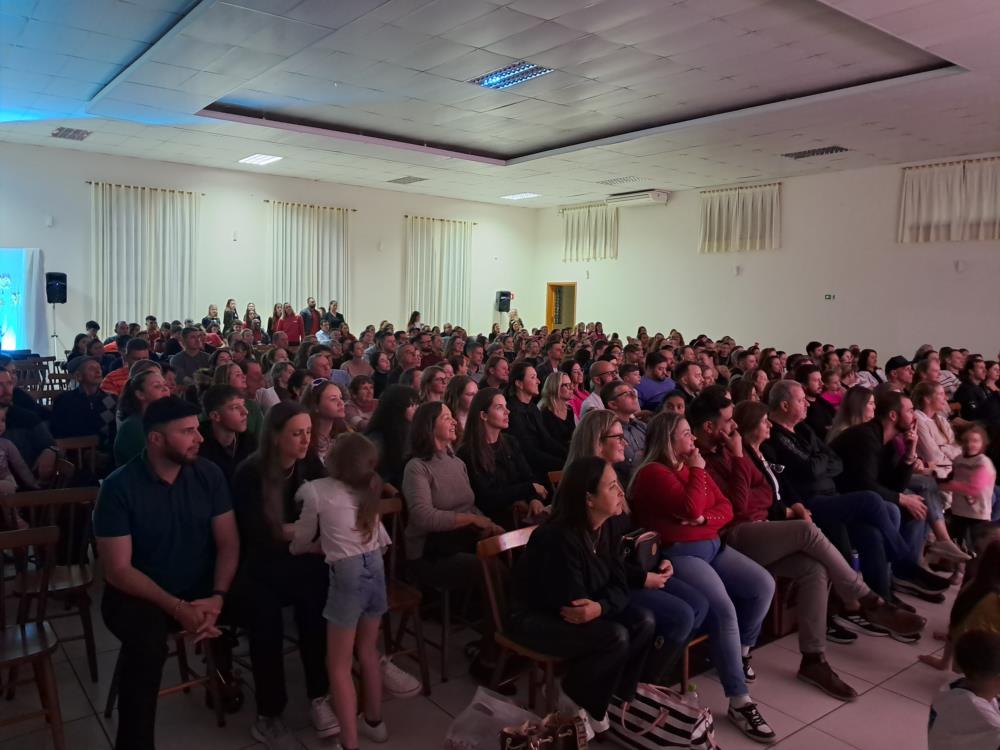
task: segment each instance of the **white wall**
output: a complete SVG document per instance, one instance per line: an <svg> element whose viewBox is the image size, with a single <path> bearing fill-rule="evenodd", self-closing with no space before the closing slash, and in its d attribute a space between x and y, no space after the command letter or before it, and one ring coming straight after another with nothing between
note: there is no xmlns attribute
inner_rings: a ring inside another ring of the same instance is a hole
<svg viewBox="0 0 1000 750"><path fill-rule="evenodd" d="M230 296L268 308L271 295L263 199L278 198L357 208L352 220L350 322L356 326L389 318L401 325L409 311L402 309L402 214L410 213L475 221L472 330L487 330L493 319L492 305L498 288L515 291L514 306L531 327L544 320L546 282L578 282L578 320L602 320L607 330L633 335L639 323L665 332L674 326L690 337L702 331L800 352L810 338L878 347L883 361L893 353L912 353L920 343L963 345L993 357L1000 345L1000 242L897 245L895 240L900 168L884 167L789 179L783 186L783 246L779 251L704 256L698 254L699 197L696 191L675 194L667 206L622 209L620 259L586 264L562 264L562 222L555 208L536 211L287 178L45 148L0 144L0 247L42 247L47 268L69 274L70 303L58 309L59 329L65 341L91 315L88 178L205 192L194 311L199 316L211 301L221 304ZM955 260L966 262L964 273L954 271ZM317 289L317 297L325 303L327 291ZM50 229L43 222L47 214L55 220Z"/></svg>
<svg viewBox="0 0 1000 750"><path fill-rule="evenodd" d="M247 301L254 301L263 315L273 305L264 199L281 199L357 208L351 219L350 308L346 313L353 327L388 318L400 326L410 311L402 309L402 252L403 214L476 221L473 250L472 330L489 330L496 289L517 289L534 250L535 212L529 209L499 206L327 183L48 148L0 143L0 247L39 247L44 251L46 271L65 271L69 278L69 303L57 308L59 331L66 345L95 310L90 290L90 204L88 179L204 192L193 317L201 317L210 302L222 306L228 297L236 298L241 310ZM320 305L329 300L328 290L315 290ZM53 217L53 227L45 226L45 216ZM291 301L304 307L304 300Z"/></svg>
<svg viewBox="0 0 1000 750"><path fill-rule="evenodd" d="M632 335L640 323L665 333L674 327L690 338L703 331L714 337L729 333L742 343L756 341L791 351L802 351L811 338L844 345L854 343L879 349L881 361L896 353L911 354L922 343L965 346L993 357L1000 347L1000 242L982 242L899 245L895 243L900 167L881 167L783 180L783 247L778 251L716 255L698 255L700 205L697 190L675 194L668 205L622 209L619 260L569 264L562 263L562 220L555 208L539 211L536 273L518 310L530 326L543 320L545 282L578 282L578 320L602 320L606 331ZM954 262L964 260L965 272L956 273Z"/></svg>

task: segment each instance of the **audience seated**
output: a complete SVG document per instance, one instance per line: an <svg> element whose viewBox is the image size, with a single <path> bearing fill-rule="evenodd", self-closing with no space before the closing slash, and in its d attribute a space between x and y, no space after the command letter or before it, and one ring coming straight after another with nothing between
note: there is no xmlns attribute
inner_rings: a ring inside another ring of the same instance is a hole
<svg viewBox="0 0 1000 750"><path fill-rule="evenodd" d="M822 375L819 367L811 363L803 363L798 366L794 373L794 379L802 386L808 405L805 423L809 426L820 440L825 440L836 416L836 409L831 403L822 397L823 391Z"/></svg>
<svg viewBox="0 0 1000 750"><path fill-rule="evenodd" d="M584 417L590 409L604 409L605 406L600 396L601 389L610 382L618 380L619 373L615 363L604 360L599 360L590 364L589 377L591 392L583 401L580 408L580 416Z"/></svg>
<svg viewBox="0 0 1000 750"><path fill-rule="evenodd" d="M263 412L260 406L251 398L247 396L247 377L243 366L234 362L216 367L211 381L215 385L228 385L236 389L244 398L244 405L247 412L247 432L256 439L261 432L263 421Z"/></svg>
<svg viewBox="0 0 1000 750"><path fill-rule="evenodd" d="M144 339L134 338L128 341L125 348L122 366L112 371L105 376L100 386L102 390L115 396L119 397L130 375L131 367L140 360L149 359L149 345Z"/></svg>
<svg viewBox="0 0 1000 750"><path fill-rule="evenodd" d="M895 391L903 393L909 393L913 385L914 379L914 374L913 363L905 357L897 355L890 358L886 363L884 370L886 378L886 383L889 388Z"/></svg>
<svg viewBox="0 0 1000 750"><path fill-rule="evenodd" d="M457 444L461 444L467 423L468 416L472 401L479 389L477 383L472 377L458 374L449 381L443 401L448 407L456 421Z"/></svg>
<svg viewBox="0 0 1000 750"><path fill-rule="evenodd" d="M119 424L114 443L114 459L117 466L122 466L141 454L146 446L146 435L143 426L143 414L150 404L169 395L169 390L159 368L154 365L139 372L127 382L118 405Z"/></svg>
<svg viewBox="0 0 1000 750"><path fill-rule="evenodd" d="M569 375L557 369L546 378L542 387L538 407L541 413L543 425L550 436L556 443L564 449L568 449L576 424L576 418L570 403L573 391L573 385Z"/></svg>
<svg viewBox="0 0 1000 750"><path fill-rule="evenodd" d="M597 457L582 458L567 467L559 487L553 516L534 531L515 569L515 611L511 627L516 638L530 648L567 659L567 670L561 681L560 706L565 711L583 716L590 736L608 729L607 708L613 700L626 704L635 694L655 629L651 613L631 603L623 562L615 549L600 542L602 528L609 519L623 512L624 494L611 464Z"/></svg>
<svg viewBox="0 0 1000 750"><path fill-rule="evenodd" d="M50 427L54 438L63 438L95 435L99 438L98 450L104 454L111 455L117 429L116 415L119 400L113 395L105 392L100 388L103 378L99 362L91 357L80 356L67 363L67 370L76 381L77 387L62 393L55 399Z"/></svg>
<svg viewBox="0 0 1000 750"><path fill-rule="evenodd" d="M706 462L695 444L691 430L685 418L672 413L660 413L649 422L646 457L636 471L630 490L630 501L636 521L643 527L658 532L664 545L663 554L672 564L676 576L696 588L708 599L709 607L706 623L712 656L726 695L730 700L729 717L740 730L756 741L772 741L776 736L749 695L747 683L756 679L750 660L750 650L755 645L774 592L774 581L765 569L731 547L722 545L719 533L733 518L733 508L706 471Z"/></svg>
<svg viewBox="0 0 1000 750"><path fill-rule="evenodd" d="M169 362L176 372L177 382L182 385L193 384L194 374L197 370L210 366L210 355L203 348L203 333L194 327L186 327L181 332L181 339L183 343L183 349L169 358Z"/></svg>
<svg viewBox="0 0 1000 750"><path fill-rule="evenodd" d="M645 370L637 390L640 405L642 409L650 411L657 411L668 393L674 390L676 385L670 374L674 364L672 350L663 349L646 354L644 365Z"/></svg>
<svg viewBox="0 0 1000 750"><path fill-rule="evenodd" d="M390 486L397 489L401 488L404 474L404 468L411 451L410 440L411 423L419 403L419 395L414 389L401 385L390 385L383 394L368 424L367 435L379 449L379 475Z"/></svg>
<svg viewBox="0 0 1000 750"><path fill-rule="evenodd" d="M352 379L349 390L350 398L345 405L345 419L349 428L356 431L363 432L367 426L378 404L378 400L375 396L375 386L373 378L365 375L359 375Z"/></svg>
<svg viewBox="0 0 1000 750"><path fill-rule="evenodd" d="M847 616L860 613L871 622L904 635L917 635L923 627L923 619L887 605L864 584L860 576L812 522L808 511L800 502L788 507L774 497L774 488L748 456L755 451L760 462L759 446L769 435L767 408L758 402L745 402L742 408L750 413L746 442L733 417L733 405L721 387L712 387L702 392L689 407L688 416L694 428L695 443L706 461L708 473L733 507L733 519L720 534L727 544L764 567L775 576L791 579L796 590L801 660L798 677L840 700L852 701L858 693L832 670L825 659L828 588L831 584L842 602Z"/></svg>
<svg viewBox="0 0 1000 750"><path fill-rule="evenodd" d="M247 628L256 700L257 718L250 731L254 739L269 746L281 747L280 742L291 732L281 719L288 701L285 674L283 609L287 606L294 608L300 657L303 668L312 721L319 737L328 737L340 730L328 699L328 679L325 667L326 649L326 628L323 612L328 584L328 569L321 554L295 555L290 553L291 527L299 515L294 496L302 483L327 475L310 442L311 419L305 407L293 402L281 402L268 410L257 451L238 466L233 481L234 508L239 531L242 563L233 603L233 617Z"/></svg>
<svg viewBox="0 0 1000 750"><path fill-rule="evenodd" d="M858 383L874 391L878 386L886 381L885 375L878 367L878 355L876 351L871 349L864 349L859 353L857 370L858 374Z"/></svg>
<svg viewBox="0 0 1000 750"><path fill-rule="evenodd" d="M256 435L248 431L248 412L243 395L236 387L226 384L210 386L202 396L203 421L199 428L203 438L199 451L199 455L217 465L225 477L227 484L231 486L236 467L257 449Z"/></svg>
<svg viewBox="0 0 1000 750"><path fill-rule="evenodd" d="M432 365L422 370L420 376L419 391L422 404L432 401L443 401L448 382L450 379L442 366Z"/></svg>
<svg viewBox="0 0 1000 750"><path fill-rule="evenodd" d="M704 385L702 370L699 365L687 360L683 360L674 367L673 377L676 382L677 386L674 392L678 393L683 399L687 407L701 391Z"/></svg>
<svg viewBox="0 0 1000 750"><path fill-rule="evenodd" d="M537 482L518 441L513 435L503 433L509 426L509 412L505 397L497 389L483 388L473 398L463 439L457 454L465 464L478 508L498 525L508 529L514 528L527 518L540 518L545 512L545 502L549 494L546 486Z"/></svg>
<svg viewBox="0 0 1000 750"><path fill-rule="evenodd" d="M493 355L486 361L483 378L479 382L480 387L489 387L504 390L507 385L510 372L510 367L506 358L501 355Z"/></svg>
<svg viewBox="0 0 1000 750"><path fill-rule="evenodd" d="M539 381L534 367L522 360L512 367L506 391L507 405L510 411L508 432L517 439L535 475L537 481L543 483L547 481L548 472L560 470L565 462L567 447L552 438L545 426L541 413L534 402L539 396Z"/></svg>
<svg viewBox="0 0 1000 750"><path fill-rule="evenodd" d="M645 454L647 425L636 417L639 411L639 400L635 390L620 380L616 380L604 385L601 390L601 398L607 409L613 412L623 429L622 439L624 451L623 470L626 478L630 479L633 471Z"/></svg>
<svg viewBox="0 0 1000 750"><path fill-rule="evenodd" d="M174 396L151 402L142 419L147 444L142 458L118 469L103 482L95 509L93 527L105 581L101 607L106 626L121 643L116 672L119 688L116 748L154 748L156 704L170 632L182 631L197 639L213 639L220 634L217 623L238 566L240 548L226 481L220 469L197 455L200 442L196 407Z"/></svg>

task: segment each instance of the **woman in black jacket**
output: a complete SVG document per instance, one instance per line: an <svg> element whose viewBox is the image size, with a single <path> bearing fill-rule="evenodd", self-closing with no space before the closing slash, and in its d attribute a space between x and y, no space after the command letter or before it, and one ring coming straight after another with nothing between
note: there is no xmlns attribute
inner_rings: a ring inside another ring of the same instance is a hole
<svg viewBox="0 0 1000 750"><path fill-rule="evenodd" d="M378 472L385 483L398 490L402 485L403 473L406 461L410 458L410 426L419 401L419 396L415 389L400 385L392 385L385 390L368 424L366 435L375 443L379 450L379 463Z"/></svg>
<svg viewBox="0 0 1000 750"><path fill-rule="evenodd" d="M611 464L596 456L573 461L566 469L556 495L553 516L535 530L514 570L516 604L512 621L512 635L525 646L566 659L568 667L562 680L563 696L575 705L564 707L582 711L589 726L595 733L608 729L607 709L612 700L629 701L634 698L639 677L654 633L654 621L650 612L629 604L629 590L622 558L601 542L607 520L623 512L624 493Z"/></svg>
<svg viewBox="0 0 1000 750"><path fill-rule="evenodd" d="M496 388L486 388L477 392L470 406L463 439L458 455L466 464L477 507L499 525L507 529L515 528L518 520L543 514L548 491L545 486L537 482L516 438L501 432L508 427L509 412L505 398Z"/></svg>
<svg viewBox="0 0 1000 750"><path fill-rule="evenodd" d="M566 459L568 446L561 445L557 440L553 438L544 425L541 413L534 403L538 397L540 384L534 367L522 359L511 367L506 395L510 412L508 433L517 439L534 473L536 480L545 482L548 472L561 470Z"/></svg>

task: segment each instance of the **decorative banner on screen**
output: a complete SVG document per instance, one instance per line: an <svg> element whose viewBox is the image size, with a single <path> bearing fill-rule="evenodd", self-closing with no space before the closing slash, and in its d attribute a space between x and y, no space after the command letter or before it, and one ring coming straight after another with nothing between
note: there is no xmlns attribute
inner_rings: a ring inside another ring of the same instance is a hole
<svg viewBox="0 0 1000 750"><path fill-rule="evenodd" d="M43 354L48 353L43 349L45 342L45 314L41 284L41 252L37 249L11 248L0 248L0 347L5 352L21 349L31 349Z"/></svg>

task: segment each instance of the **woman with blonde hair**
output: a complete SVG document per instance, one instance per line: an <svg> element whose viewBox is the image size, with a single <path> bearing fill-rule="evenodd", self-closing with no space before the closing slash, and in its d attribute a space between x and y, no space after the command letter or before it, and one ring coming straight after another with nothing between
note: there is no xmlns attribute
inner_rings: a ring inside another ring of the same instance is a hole
<svg viewBox="0 0 1000 750"><path fill-rule="evenodd" d="M564 448L568 448L576 423L575 415L570 403L574 393L573 384L570 376L564 372L557 370L548 375L543 385L538 406L542 416L542 421L552 438L561 444Z"/></svg>
<svg viewBox="0 0 1000 750"><path fill-rule="evenodd" d="M875 397L871 389L861 385L856 385L847 390L826 437L827 444L831 442L842 432L850 427L867 422L874 418L875 410Z"/></svg>

